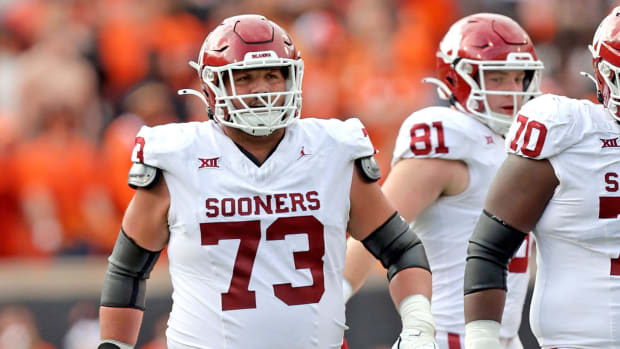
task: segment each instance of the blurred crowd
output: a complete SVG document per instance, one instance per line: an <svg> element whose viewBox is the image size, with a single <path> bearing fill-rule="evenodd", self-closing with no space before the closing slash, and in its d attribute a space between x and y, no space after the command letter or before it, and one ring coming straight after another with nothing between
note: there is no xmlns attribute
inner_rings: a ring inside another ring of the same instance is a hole
<svg viewBox="0 0 620 349"><path fill-rule="evenodd" d="M207 119L203 103L198 98L177 96L178 88L197 88L199 80L187 61L195 60L204 37L222 18L241 13L261 13L287 28L305 60L302 117L342 118L359 117L365 123L376 148L384 177L388 170L394 140L401 122L416 109L437 103L435 89L420 82L423 77L434 75L435 54L439 41L455 19L478 11L497 12L513 17L529 32L546 66L543 91L593 99L595 86L577 73L592 70L588 50L596 25L615 3L611 1L571 0L474 1L442 0L97 0L0 0L0 232L0 257L46 257L76 255L107 255L111 250L120 226L121 216L133 193L126 183L134 137L140 126Z"/></svg>

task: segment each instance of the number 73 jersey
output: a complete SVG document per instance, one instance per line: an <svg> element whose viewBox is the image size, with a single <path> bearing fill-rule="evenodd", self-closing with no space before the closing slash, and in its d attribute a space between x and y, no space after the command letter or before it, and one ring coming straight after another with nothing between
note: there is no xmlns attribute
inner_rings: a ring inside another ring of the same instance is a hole
<svg viewBox="0 0 620 349"><path fill-rule="evenodd" d="M509 153L533 159L547 159L552 166L559 184L534 230L537 243L537 274L530 318L533 331L542 347L620 348L620 218L620 126L601 105L554 95L544 95L529 102L523 107L508 133L505 144Z"/></svg>
<svg viewBox="0 0 620 349"><path fill-rule="evenodd" d="M168 248L170 274L173 286L173 306L167 329L168 348L341 348L345 326L342 280L349 209L349 195L355 159L374 154L374 149L360 121L354 118L346 121L332 120L301 119L287 128L284 137L264 163L258 167L214 122L175 124L141 129L133 159L162 169L171 197L168 221L170 233Z"/></svg>

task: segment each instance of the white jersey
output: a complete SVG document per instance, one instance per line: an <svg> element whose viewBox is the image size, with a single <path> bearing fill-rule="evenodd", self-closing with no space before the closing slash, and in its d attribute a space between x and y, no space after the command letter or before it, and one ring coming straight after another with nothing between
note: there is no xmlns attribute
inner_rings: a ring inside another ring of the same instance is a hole
<svg viewBox="0 0 620 349"><path fill-rule="evenodd" d="M602 105L553 95L544 95L526 104L509 132L506 141L506 148L511 153L535 159L549 159L559 183L534 231L537 242L537 274L530 316L533 331L544 348L558 347L593 348L620 348L620 224L620 141L620 125L614 121Z"/></svg>
<svg viewBox="0 0 620 349"><path fill-rule="evenodd" d="M258 167L213 121L142 127L132 159L161 169L169 190L171 200L168 219L170 234L168 247L169 267L173 288L173 305L166 331L170 348L212 348L216 349L245 348L340 348L346 326L342 284L350 203L350 191L355 159L374 154L374 149L359 119L335 120L301 119L288 127L282 140L263 164Z"/></svg>
<svg viewBox="0 0 620 349"><path fill-rule="evenodd" d="M449 333L463 335L465 330L463 293L464 277L468 241L482 212L484 202L489 186L506 155L503 146L504 140L479 121L468 115L447 107L429 107L416 112L409 116L402 125L396 142L392 164L406 158L437 158L462 161L467 165L469 174L469 184L464 192L453 196L442 196L421 212L411 224L413 229L423 242L432 271L432 296L431 307L437 330ZM517 335L521 319L523 306L529 279L529 270L528 265L529 249L528 238L511 262L508 278L508 294L500 333L502 337L512 337Z"/></svg>

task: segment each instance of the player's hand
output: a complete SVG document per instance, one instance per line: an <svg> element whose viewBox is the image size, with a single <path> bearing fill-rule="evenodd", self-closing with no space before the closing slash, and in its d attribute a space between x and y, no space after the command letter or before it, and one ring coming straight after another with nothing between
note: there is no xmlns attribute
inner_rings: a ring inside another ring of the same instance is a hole
<svg viewBox="0 0 620 349"><path fill-rule="evenodd" d="M439 349L439 348L434 339L434 337L427 335L418 330L412 329L403 329L403 330L396 341L392 347L392 349Z"/></svg>

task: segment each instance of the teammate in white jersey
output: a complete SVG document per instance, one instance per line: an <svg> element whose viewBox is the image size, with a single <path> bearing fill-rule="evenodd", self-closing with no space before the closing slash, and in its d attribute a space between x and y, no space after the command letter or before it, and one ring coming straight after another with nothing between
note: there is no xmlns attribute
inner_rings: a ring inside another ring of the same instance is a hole
<svg viewBox="0 0 620 349"><path fill-rule="evenodd" d="M168 349L203 348L225 349L268 348L340 348L346 326L342 285L347 231L362 242L387 268L393 300L402 313L403 330L394 347L406 349L434 349L434 323L430 312L431 276L423 245L387 200L376 183L380 174L373 158L374 149L359 119L339 120L300 119L303 62L288 34L278 25L259 15L242 15L226 19L205 38L196 63L191 63L198 71L204 93L186 90L205 99L212 121L143 127L137 135L128 182L138 190L126 211L102 289L100 314L102 342L98 349L132 348L136 342L145 305L145 281L161 250L167 245L174 300L166 334Z"/></svg>
<svg viewBox="0 0 620 349"><path fill-rule="evenodd" d="M383 190L423 242L427 253L432 272L433 292L431 304L437 330L436 339L441 349L458 349L464 344L465 324L463 309L463 280L467 243L483 206L485 195L496 172L506 156L503 147L503 137L520 105L539 93L540 76L543 67L526 32L513 20L502 15L483 13L466 17L454 23L441 42L437 54L438 79L426 79L438 85L439 96L452 101L452 107L429 107L415 112L404 121L396 141L391 171L383 186ZM518 332L529 279L528 264L529 244L525 242L512 262L509 275L509 296L504 312L504 325L501 332L504 348L521 348ZM359 288L367 271L375 262L360 243L351 240L347 254L345 277L355 291Z"/></svg>
<svg viewBox="0 0 620 349"><path fill-rule="evenodd" d="M509 154L494 180L485 202L485 207L470 241L465 277L466 348L499 349L498 331L505 294L505 269L508 261L525 236L524 232L533 230L537 243L537 273L530 315L532 329L542 348L620 348L620 173L620 79L620 7L616 7L602 22L595 33L591 50L598 94L601 104L552 95L544 95L526 104L520 111L506 138L506 148Z"/></svg>

